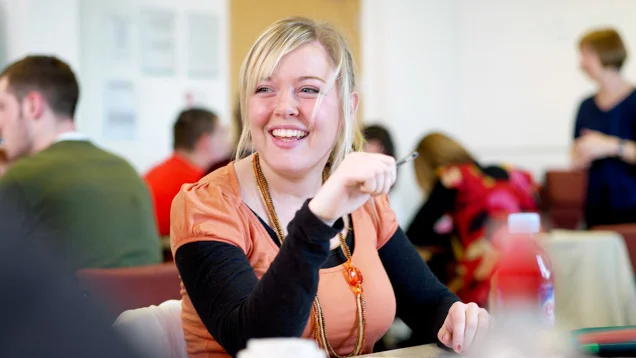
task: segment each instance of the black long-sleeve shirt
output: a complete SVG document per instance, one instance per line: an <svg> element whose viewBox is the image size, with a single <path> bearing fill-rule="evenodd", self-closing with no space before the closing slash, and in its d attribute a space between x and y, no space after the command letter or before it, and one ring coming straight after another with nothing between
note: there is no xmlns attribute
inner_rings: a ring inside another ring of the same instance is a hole
<svg viewBox="0 0 636 358"><path fill-rule="evenodd" d="M434 228L437 221L445 214L451 212L454 208L458 190L445 187L439 179L433 187L427 200L421 207L413 219L407 230L406 235L414 245L423 246L448 246L447 242L440 242L440 238L446 239L446 236L438 234Z"/></svg>
<svg viewBox="0 0 636 358"><path fill-rule="evenodd" d="M335 255L339 259L333 259L329 249L329 240L342 230L343 224L341 220L332 227L326 225L311 212L306 202L289 225L287 237L266 273L258 280L245 253L239 248L230 244L211 241L188 243L179 248L174 257L183 282L195 309L209 332L232 357L246 346L247 339L265 337L301 337L309 317L313 300L317 292L320 268L341 264L345 258L340 254ZM399 227L394 235L378 252L393 287L397 302L397 314L415 331L429 338L429 342L435 342L437 332L443 323L451 305L458 300L431 272ZM278 241L273 231L266 225L273 240ZM348 243L355 244L352 233L347 239Z"/></svg>

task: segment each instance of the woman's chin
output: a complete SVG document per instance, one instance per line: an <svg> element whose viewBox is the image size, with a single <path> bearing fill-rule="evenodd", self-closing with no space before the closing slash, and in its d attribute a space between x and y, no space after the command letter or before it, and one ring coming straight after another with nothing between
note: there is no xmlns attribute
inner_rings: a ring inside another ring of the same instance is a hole
<svg viewBox="0 0 636 358"><path fill-rule="evenodd" d="M294 161L296 162L285 162L281 160L275 159L273 163L271 163L271 169L280 175L291 178L295 177L299 177L303 176L307 174L312 170L313 166L308 163L304 162Z"/></svg>
<svg viewBox="0 0 636 358"><path fill-rule="evenodd" d="M312 153L292 152L282 152L284 153L278 151L269 153L263 152L259 153L270 168L272 170L281 175L288 177L297 177L306 175L319 166L322 161L320 158L316 158Z"/></svg>

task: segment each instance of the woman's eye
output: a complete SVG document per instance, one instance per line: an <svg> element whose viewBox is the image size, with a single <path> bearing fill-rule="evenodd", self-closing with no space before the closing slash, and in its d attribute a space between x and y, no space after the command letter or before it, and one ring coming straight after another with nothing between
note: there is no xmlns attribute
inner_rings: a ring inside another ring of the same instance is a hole
<svg viewBox="0 0 636 358"><path fill-rule="evenodd" d="M319 94L317 93L321 92L317 89L309 87L304 87L299 90L303 93Z"/></svg>
<svg viewBox="0 0 636 358"><path fill-rule="evenodd" d="M255 93L264 93L271 92L271 89L270 89L266 87L260 87L256 89Z"/></svg>

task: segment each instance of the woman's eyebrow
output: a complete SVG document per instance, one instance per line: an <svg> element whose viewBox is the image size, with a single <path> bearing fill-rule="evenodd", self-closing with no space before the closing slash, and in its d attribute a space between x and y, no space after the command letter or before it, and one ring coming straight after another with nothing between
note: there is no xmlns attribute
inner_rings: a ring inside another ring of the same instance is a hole
<svg viewBox="0 0 636 358"><path fill-rule="evenodd" d="M325 80L319 77L315 76L302 76L298 78L299 81L312 80L317 80L323 82L323 83L326 82Z"/></svg>

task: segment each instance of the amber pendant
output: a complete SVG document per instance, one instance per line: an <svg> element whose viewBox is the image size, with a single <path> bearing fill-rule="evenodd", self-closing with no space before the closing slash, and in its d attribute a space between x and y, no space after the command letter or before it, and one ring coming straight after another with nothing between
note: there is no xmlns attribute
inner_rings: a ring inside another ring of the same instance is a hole
<svg viewBox="0 0 636 358"><path fill-rule="evenodd" d="M363 290L362 291L363 276L360 270L352 265L351 262L347 262L344 267L344 272L347 283L350 285L353 291L356 295L361 294Z"/></svg>

